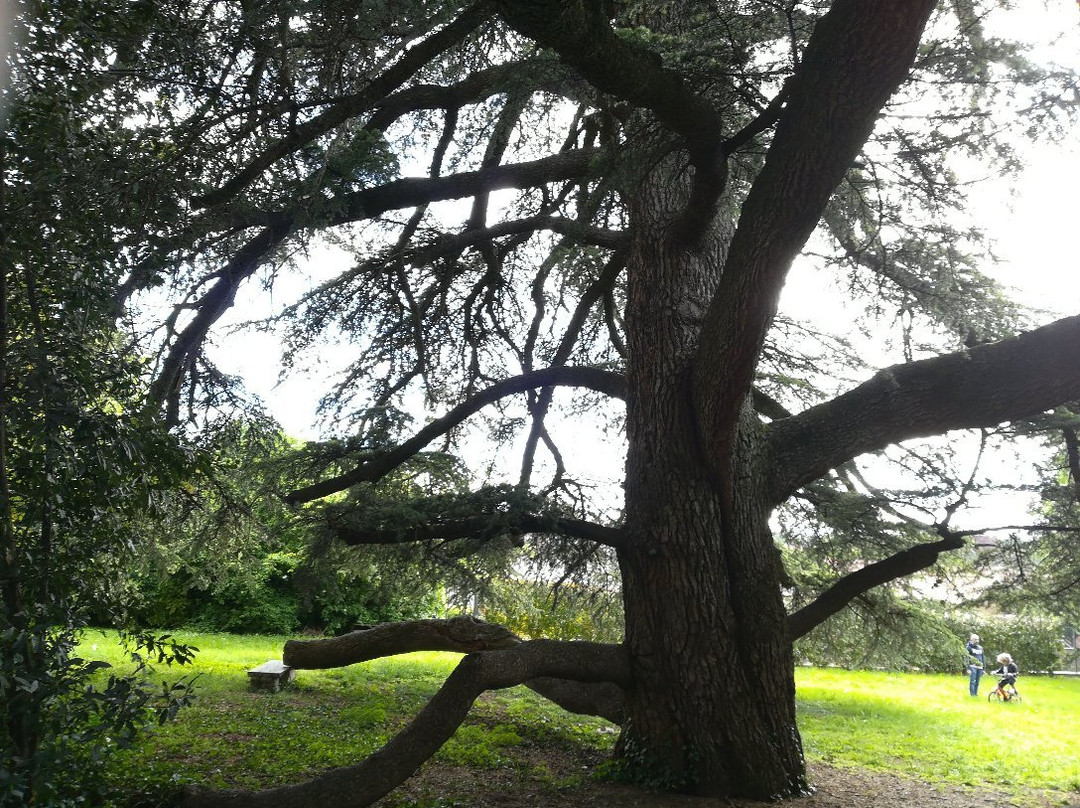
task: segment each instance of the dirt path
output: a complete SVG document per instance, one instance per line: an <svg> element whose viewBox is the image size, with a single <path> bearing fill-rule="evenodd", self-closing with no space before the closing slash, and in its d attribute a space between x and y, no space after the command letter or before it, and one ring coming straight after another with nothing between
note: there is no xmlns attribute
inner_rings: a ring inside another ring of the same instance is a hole
<svg viewBox="0 0 1080 808"><path fill-rule="evenodd" d="M579 763L547 757L536 764L535 775L524 775L519 771L496 769L478 775L477 770L430 764L380 806L438 805L453 808L646 808L763 808L774 804L752 801L703 798L656 793L629 786L592 779L581 773L576 777L567 773L582 769ZM811 797L783 803L790 808L1017 808L1080 808L1080 794L1032 793L1018 798L990 789L934 785L898 775L817 765L810 768L816 791Z"/></svg>

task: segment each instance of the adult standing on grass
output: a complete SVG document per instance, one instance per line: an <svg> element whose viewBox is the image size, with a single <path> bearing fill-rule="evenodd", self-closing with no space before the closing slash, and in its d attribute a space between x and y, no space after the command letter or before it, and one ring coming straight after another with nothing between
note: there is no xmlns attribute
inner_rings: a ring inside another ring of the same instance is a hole
<svg viewBox="0 0 1080 808"><path fill-rule="evenodd" d="M980 643L980 637L976 634L971 634L966 646L969 657L968 663L969 673L969 695L975 697L978 695L979 683L984 670L985 661L984 650Z"/></svg>

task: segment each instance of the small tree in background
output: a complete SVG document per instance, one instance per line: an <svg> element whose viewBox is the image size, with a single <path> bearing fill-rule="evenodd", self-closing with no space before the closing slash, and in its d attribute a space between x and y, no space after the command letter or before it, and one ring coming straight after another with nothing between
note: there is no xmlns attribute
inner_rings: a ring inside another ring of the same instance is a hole
<svg viewBox="0 0 1080 808"><path fill-rule="evenodd" d="M101 11L97 4L62 4L51 18L49 4L27 4L15 27L17 47L7 58L11 84L4 91L0 132L0 577L0 804L65 806L100 797L97 758L119 744L128 743L144 723L172 715L187 696L186 684L150 687L148 662L187 662L192 651L165 638L128 635L135 671L108 675L76 654L77 641L92 616L104 613L122 624L125 614L114 585L136 549L133 524L186 470L188 453L145 413L145 367L135 358L116 323L117 235L130 225L121 201L139 197L137 164L151 158L122 123L126 105L112 106L91 120L77 114L91 98L109 90L110 81L96 70L106 51L92 31Z"/></svg>

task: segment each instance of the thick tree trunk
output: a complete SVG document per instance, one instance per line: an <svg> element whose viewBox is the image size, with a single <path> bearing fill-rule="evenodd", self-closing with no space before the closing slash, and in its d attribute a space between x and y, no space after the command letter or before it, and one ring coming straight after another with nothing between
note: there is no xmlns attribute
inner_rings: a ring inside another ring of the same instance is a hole
<svg viewBox="0 0 1080 808"><path fill-rule="evenodd" d="M735 795L766 799L806 791L804 760L795 720L793 667L779 582L779 565L769 532L762 459L757 456L756 426L749 410L721 444L731 447L729 457L705 457L690 393L688 366L695 349L704 308L716 287L730 233L720 223L704 247L690 249L666 238L665 231L686 192L686 183L672 182L669 171L660 171L641 188L635 207L627 321L630 352L628 382L627 545L619 554L623 578L627 633L635 685L630 695L621 755L631 775L651 783L707 795Z"/></svg>
<svg viewBox="0 0 1080 808"><path fill-rule="evenodd" d="M669 466L663 474L656 466L639 477L632 496L636 497L633 548L621 554L627 625L635 685L628 701L629 722L624 740L624 755L631 770L648 780L660 780L699 794L772 798L797 794L807 789L801 745L795 721L793 663L776 573L768 568L776 564L762 515L752 516L752 504L733 517L688 455L678 467Z"/></svg>

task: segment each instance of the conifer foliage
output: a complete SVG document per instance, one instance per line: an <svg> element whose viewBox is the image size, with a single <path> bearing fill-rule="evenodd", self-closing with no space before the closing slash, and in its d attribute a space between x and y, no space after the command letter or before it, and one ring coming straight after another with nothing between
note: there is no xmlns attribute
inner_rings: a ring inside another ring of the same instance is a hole
<svg viewBox="0 0 1080 808"><path fill-rule="evenodd" d="M66 31L76 55L85 29L107 39L78 69L98 82L74 117L90 132L111 114L118 143L101 193L131 203L110 233L116 304L134 309L166 296L149 392L149 407L173 427L227 404L237 391L213 361L222 316L250 286L276 288L318 265L318 275L275 319L286 345L283 370L334 370L324 406L343 436L312 449L287 501L346 545L417 545L465 566L494 547L517 546L550 576L558 566L582 578L618 573L625 627L621 643L525 640L484 623L409 621L310 650L291 643L285 657L340 665L409 647L456 648L468 656L414 722L370 760L268 793L188 795L193 805L367 805L402 781L452 733L483 690L526 682L565 706L619 721L621 764L629 777L695 793L773 798L808 788L794 709L791 642L872 589L930 566L968 537L953 525L977 478L946 473L947 457L907 454L932 504L867 481L859 459L950 430L991 430L1080 398L1079 317L1039 324L1011 303L983 271L987 239L964 214L966 169L975 157L998 172L1015 167L1014 137L1059 133L1070 124L1078 81L1072 72L1035 63L1000 33L1005 4L987 0L845 0L778 3L767 0L481 0L471 3L410 0L135 3L115 31L87 19ZM519 452L511 474L473 491L433 492L402 512L373 502L373 486L421 456L453 451L461 434L480 425L504 466L509 446ZM880 347L895 365L869 368L839 335L783 315L780 294L797 258L813 255L824 286L843 290L865 327L886 325ZM606 493L590 490L565 422L572 420L625 446L624 474ZM812 578L791 576L792 548L823 560ZM338 266L302 260L331 244L350 256ZM109 14L107 2L75 5Z"/></svg>

